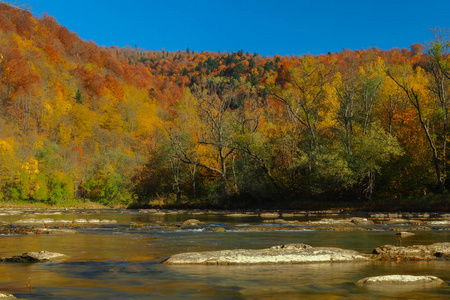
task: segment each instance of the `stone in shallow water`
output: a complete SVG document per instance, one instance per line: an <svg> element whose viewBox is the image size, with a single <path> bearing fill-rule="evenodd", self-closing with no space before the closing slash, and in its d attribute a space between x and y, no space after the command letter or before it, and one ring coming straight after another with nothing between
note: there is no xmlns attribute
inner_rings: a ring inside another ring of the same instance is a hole
<svg viewBox="0 0 450 300"><path fill-rule="evenodd" d="M212 228L211 231L214 232L226 232L226 229L222 227L214 227L216 228Z"/></svg>
<svg viewBox="0 0 450 300"><path fill-rule="evenodd" d="M264 213L261 213L260 216L262 218L276 218L280 216L280 214L276 212L268 212Z"/></svg>
<svg viewBox="0 0 450 300"><path fill-rule="evenodd" d="M87 220L85 219L76 219L72 222L74 223L83 224L87 223Z"/></svg>
<svg viewBox="0 0 450 300"><path fill-rule="evenodd" d="M183 225L188 226L202 225L205 223L203 222L202 222L196 219L190 219L185 221L184 220Z"/></svg>
<svg viewBox="0 0 450 300"><path fill-rule="evenodd" d="M56 221L52 218L48 218L40 219L29 218L31 219L24 219L16 221L15 223L20 224L50 224L55 222Z"/></svg>
<svg viewBox="0 0 450 300"><path fill-rule="evenodd" d="M273 220L263 220L263 223L269 223L280 224L284 224L293 225L300 224L300 222L296 220L287 221L283 219L277 219Z"/></svg>
<svg viewBox="0 0 450 300"><path fill-rule="evenodd" d="M329 262L347 262L366 261L369 259L363 256L356 251L329 247L313 247L303 244L287 244L264 249L255 250L237 249L233 250L211 251L201 252L183 253L172 256L163 263L169 264L197 264L220 265L245 265L268 264L293 264L306 263Z"/></svg>
<svg viewBox="0 0 450 300"><path fill-rule="evenodd" d="M402 232L398 232L395 234L403 238L405 237L414 236L415 234L411 232L401 231Z"/></svg>
<svg viewBox="0 0 450 300"><path fill-rule="evenodd" d="M4 293L0 292L0 299L5 300L7 300L18 299L11 294L5 293Z"/></svg>
<svg viewBox="0 0 450 300"><path fill-rule="evenodd" d="M446 284L443 280L437 277L433 276L424 276L402 275L387 275L383 276L369 277L362 279L355 283L360 286L409 286L414 289L421 288L427 288L438 287Z"/></svg>
<svg viewBox="0 0 450 300"><path fill-rule="evenodd" d="M443 243L437 243L430 245L415 245L406 247L402 247L390 245L385 245L377 248L373 250L373 254L378 255L382 258L386 258L388 259L392 258L401 257L411 259L426 259L441 258L446 258L450 257L450 242L445 242Z"/></svg>
<svg viewBox="0 0 450 300"><path fill-rule="evenodd" d="M0 261L9 262L33 263L38 262L46 262L65 257L66 255L58 253L51 252L45 251L41 251L37 252L27 252L20 255L9 257L4 258L0 258Z"/></svg>
<svg viewBox="0 0 450 300"><path fill-rule="evenodd" d="M99 222L102 224L116 224L117 222L117 220L110 220L104 219Z"/></svg>

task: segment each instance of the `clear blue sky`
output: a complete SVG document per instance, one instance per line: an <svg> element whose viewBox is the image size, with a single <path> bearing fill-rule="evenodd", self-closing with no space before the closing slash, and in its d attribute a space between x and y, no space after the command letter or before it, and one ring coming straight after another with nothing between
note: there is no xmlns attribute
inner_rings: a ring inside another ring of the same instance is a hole
<svg viewBox="0 0 450 300"><path fill-rule="evenodd" d="M32 10L36 15L46 12L57 19L60 23L86 40L92 40L99 45L124 47L125 45L136 46L150 50L159 50L163 48L169 51L184 50L188 47L193 51L237 51L242 49L246 52L258 53L264 56L277 54L284 55L320 54L330 52L338 52L345 48L353 50L374 47L388 49L396 47L407 48L414 43L425 43L433 37L429 29L437 27L450 27L450 0L331 0L313 1L301 0L297 1L283 0L270 1L242 0L219 1L215 0L157 0L135 0L131 1L113 0L21 0L31 5Z"/></svg>

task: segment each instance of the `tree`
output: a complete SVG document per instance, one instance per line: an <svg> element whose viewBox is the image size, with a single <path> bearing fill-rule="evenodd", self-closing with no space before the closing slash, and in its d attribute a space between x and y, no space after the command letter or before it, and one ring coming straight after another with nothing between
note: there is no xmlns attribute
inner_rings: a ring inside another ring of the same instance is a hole
<svg viewBox="0 0 450 300"><path fill-rule="evenodd" d="M195 86L192 95L195 101L196 112L198 116L197 144L199 157L195 157L183 150L179 152L179 158L184 163L198 166L209 170L219 175L222 183L222 192L226 195L230 195L228 169L231 156L236 149L231 138L232 132L231 105L234 99L234 91L232 87L227 84L228 82L220 80L211 80L206 83L206 87ZM236 192L237 187L233 186Z"/></svg>
<svg viewBox="0 0 450 300"><path fill-rule="evenodd" d="M76 101L76 103L81 104L83 104L83 97L81 92L80 89L77 89L77 91L75 97L74 97Z"/></svg>
<svg viewBox="0 0 450 300"><path fill-rule="evenodd" d="M432 131L436 124L431 123L432 117L431 115L434 111L432 105L433 99L426 87L427 81L425 71L419 67L414 71L408 66L397 68L397 70L393 69L388 71L389 77L403 90L411 105L415 108L417 117L421 127L425 135L432 154L432 159L434 167L436 179L436 183L438 187L439 192L443 193L445 189L445 178L443 175L445 172L443 168L443 159L441 151L437 145L436 136Z"/></svg>

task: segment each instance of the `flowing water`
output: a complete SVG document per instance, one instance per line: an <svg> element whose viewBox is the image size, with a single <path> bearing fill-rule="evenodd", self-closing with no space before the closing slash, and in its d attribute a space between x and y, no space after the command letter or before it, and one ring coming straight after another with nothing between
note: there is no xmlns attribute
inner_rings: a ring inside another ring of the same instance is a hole
<svg viewBox="0 0 450 300"><path fill-rule="evenodd" d="M54 218L68 219L87 218L114 219L121 223L140 222L148 225L132 231L126 226L114 226L103 228L77 229L79 233L72 235L0 235L0 257L7 257L25 252L44 250L66 254L69 258L60 262L28 264L0 263L0 291L13 293L19 299L219 299L387 299L450 299L450 287L411 291L387 290L370 290L356 286L355 282L364 277L390 274L433 275L450 282L450 261L334 263L326 263L291 265L236 266L183 266L159 264L163 260L173 254L185 252L244 248L249 249L258 249L286 243L303 243L315 246L330 246L356 250L365 253L370 253L376 247L387 244L397 245L398 241L393 232L384 230L339 232L306 230L284 231L249 231L229 230L225 232L211 232L204 228L171 230L151 225L185 221L193 216L186 215L157 216L135 212L119 212L83 215L78 212L50 216ZM247 226L262 223L260 218L229 218L218 215L193 217L205 221L207 227ZM416 235L403 240L403 245L424 244L450 241L450 230L415 231ZM0 216L0 221L12 222L26 217L43 218L49 215L16 215Z"/></svg>

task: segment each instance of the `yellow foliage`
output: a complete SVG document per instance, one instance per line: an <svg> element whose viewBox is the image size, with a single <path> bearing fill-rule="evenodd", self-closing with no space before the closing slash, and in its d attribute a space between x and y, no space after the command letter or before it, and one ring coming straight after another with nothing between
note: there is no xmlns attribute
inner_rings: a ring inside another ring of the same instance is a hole
<svg viewBox="0 0 450 300"><path fill-rule="evenodd" d="M40 174L39 173L39 164L37 160L31 157L29 157L26 161L22 163L21 167L21 171L30 175Z"/></svg>
<svg viewBox="0 0 450 300"><path fill-rule="evenodd" d="M41 140L37 140L39 141L36 141L35 145L35 149L42 148L43 146L43 141Z"/></svg>
<svg viewBox="0 0 450 300"><path fill-rule="evenodd" d="M64 123L61 123L59 127L59 140L61 145L66 146L68 145L71 139L72 129L71 127L67 128Z"/></svg>
<svg viewBox="0 0 450 300"><path fill-rule="evenodd" d="M8 155L12 155L14 150L14 140L13 138L9 138L7 139L0 139L0 154L3 156Z"/></svg>
<svg viewBox="0 0 450 300"><path fill-rule="evenodd" d="M85 106L77 103L72 106L71 112L70 110L70 115L74 124L73 128L74 130L74 136L78 139L82 140L86 137L92 136L92 129L96 120L98 120L97 114Z"/></svg>

